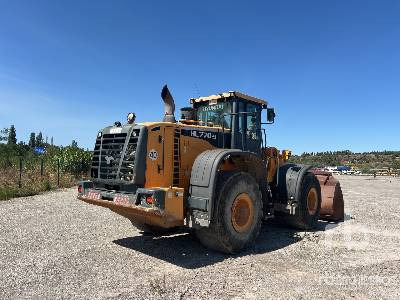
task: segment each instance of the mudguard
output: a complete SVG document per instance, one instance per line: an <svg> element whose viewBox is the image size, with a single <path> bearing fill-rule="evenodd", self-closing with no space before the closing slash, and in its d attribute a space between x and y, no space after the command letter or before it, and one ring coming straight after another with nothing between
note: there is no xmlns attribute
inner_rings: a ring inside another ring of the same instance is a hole
<svg viewBox="0 0 400 300"><path fill-rule="evenodd" d="M274 207L275 210L286 213L294 214L297 204L297 200L300 196L300 192L301 182L304 175L312 169L312 166L295 164L286 164L281 166L278 171L279 173L277 177L278 179L276 184L277 188L275 189L276 193L276 200Z"/></svg>
<svg viewBox="0 0 400 300"><path fill-rule="evenodd" d="M205 151L198 155L194 162L192 169L189 190L189 195L187 203L187 208L192 211L195 218L200 220L199 224L202 226L208 226L212 218L212 214L214 207L213 201L215 192L219 165L225 159L232 157L245 157L249 162L239 170L249 172L259 183L262 189L265 178L264 179L266 173L265 164L260 157L251 152L234 149L215 149Z"/></svg>

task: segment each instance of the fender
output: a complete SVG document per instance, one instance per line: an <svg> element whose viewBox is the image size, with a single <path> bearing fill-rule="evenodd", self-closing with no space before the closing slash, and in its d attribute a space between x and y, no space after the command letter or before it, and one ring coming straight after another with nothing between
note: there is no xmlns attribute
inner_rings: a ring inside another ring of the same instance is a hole
<svg viewBox="0 0 400 300"><path fill-rule="evenodd" d="M292 164L287 164L279 167L279 172L277 185L276 192L276 201L274 206L275 210L286 213L293 214L297 205L297 200L300 196L300 189L303 178L313 167L308 165Z"/></svg>
<svg viewBox="0 0 400 300"><path fill-rule="evenodd" d="M251 174L259 184L262 195L266 189L266 166L263 160L254 153L237 149L215 149L213 150L207 150L198 155L195 160L192 168L189 189L189 195L187 203L187 208L192 211L196 221L199 220L205 222L198 222L202 226L208 226L213 216L214 202L214 198L219 167L222 161L229 158L244 158L247 163L238 165L238 170L247 172Z"/></svg>

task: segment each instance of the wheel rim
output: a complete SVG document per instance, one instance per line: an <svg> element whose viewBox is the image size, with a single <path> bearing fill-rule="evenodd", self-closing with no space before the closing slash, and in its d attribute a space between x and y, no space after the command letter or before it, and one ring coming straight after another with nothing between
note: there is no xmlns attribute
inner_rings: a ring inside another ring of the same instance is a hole
<svg viewBox="0 0 400 300"><path fill-rule="evenodd" d="M254 207L253 203L251 199L247 193L242 193L237 196L233 202L232 207L232 218L231 216L233 228L238 232L244 232L248 230L251 226L253 222L254 211Z"/></svg>
<svg viewBox="0 0 400 300"><path fill-rule="evenodd" d="M318 204L318 196L316 188L311 188L308 193L307 200L307 208L310 215L314 215L316 213Z"/></svg>

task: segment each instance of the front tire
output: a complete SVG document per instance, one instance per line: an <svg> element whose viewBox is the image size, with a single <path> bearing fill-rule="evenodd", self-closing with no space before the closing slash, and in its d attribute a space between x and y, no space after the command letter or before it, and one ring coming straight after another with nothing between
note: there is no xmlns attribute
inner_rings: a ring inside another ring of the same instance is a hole
<svg viewBox="0 0 400 300"><path fill-rule="evenodd" d="M208 248L226 253L237 253L255 241L258 235L261 226L262 212L262 202L261 193L258 185L254 178L248 174L243 172L236 173L223 173L219 174L214 202L214 211L213 218L208 228L204 228L196 229L196 234L201 243Z"/></svg>

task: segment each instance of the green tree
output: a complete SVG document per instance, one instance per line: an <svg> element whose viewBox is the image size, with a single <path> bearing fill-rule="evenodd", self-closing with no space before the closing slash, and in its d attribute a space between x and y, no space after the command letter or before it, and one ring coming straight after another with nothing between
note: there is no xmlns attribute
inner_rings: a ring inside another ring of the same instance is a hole
<svg viewBox="0 0 400 300"><path fill-rule="evenodd" d="M29 147L34 148L36 144L35 134L36 133L32 132L30 134L29 144L28 142Z"/></svg>
<svg viewBox="0 0 400 300"><path fill-rule="evenodd" d="M16 131L15 126L13 125L11 125L9 130L8 133L8 142L6 142L10 145L15 145L17 144Z"/></svg>
<svg viewBox="0 0 400 300"><path fill-rule="evenodd" d="M4 130L0 130L0 142L3 141L7 141L8 139L9 129L7 128L2 129Z"/></svg>
<svg viewBox="0 0 400 300"><path fill-rule="evenodd" d="M72 148L78 148L78 143L74 140L72 140L71 145Z"/></svg>
<svg viewBox="0 0 400 300"><path fill-rule="evenodd" d="M36 137L35 145L38 147L44 146L43 145L43 137L41 132L40 131Z"/></svg>

